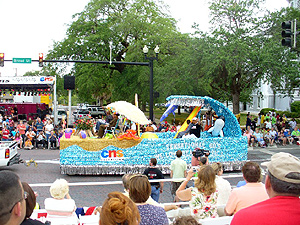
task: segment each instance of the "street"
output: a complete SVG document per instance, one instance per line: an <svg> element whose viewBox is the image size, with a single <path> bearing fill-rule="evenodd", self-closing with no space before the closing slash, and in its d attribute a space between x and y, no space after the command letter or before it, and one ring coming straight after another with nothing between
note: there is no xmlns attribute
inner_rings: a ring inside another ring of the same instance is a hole
<svg viewBox="0 0 300 225"><path fill-rule="evenodd" d="M37 201L43 209L44 207L44 199L50 197L49 186L58 178L63 178L73 185L70 188L70 195L75 200L77 207L102 205L102 204L108 193L115 191L123 192L123 188L121 184L97 185L89 185L90 182L121 181L121 176L69 176L60 174L59 159L59 150L50 150L35 149L31 150L19 150L22 159L28 161L32 159L37 163L37 167L32 163L28 166L22 164L9 167L0 167L0 170L10 170L18 174L22 180L32 185L33 190L38 193ZM277 148L259 148L249 149L248 155L248 159L260 163L270 160L272 154L279 152L287 152L292 154L299 158L300 158L300 146L294 145L289 146L280 146ZM242 175L240 171L236 171L232 172L225 172L223 176L229 181L232 186L235 186L239 181L243 180ZM163 203L172 202L171 190L170 182L165 182L164 190L160 197L160 202ZM169 178L169 175L165 175L165 178ZM74 183L80 183L82 184L73 184Z"/></svg>

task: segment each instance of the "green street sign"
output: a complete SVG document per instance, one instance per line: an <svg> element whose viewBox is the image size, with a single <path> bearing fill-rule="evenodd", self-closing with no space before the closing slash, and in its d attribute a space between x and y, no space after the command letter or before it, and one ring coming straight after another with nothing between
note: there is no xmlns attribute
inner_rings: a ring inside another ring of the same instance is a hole
<svg viewBox="0 0 300 225"><path fill-rule="evenodd" d="M31 58L13 58L13 61L11 62L16 63L31 63Z"/></svg>

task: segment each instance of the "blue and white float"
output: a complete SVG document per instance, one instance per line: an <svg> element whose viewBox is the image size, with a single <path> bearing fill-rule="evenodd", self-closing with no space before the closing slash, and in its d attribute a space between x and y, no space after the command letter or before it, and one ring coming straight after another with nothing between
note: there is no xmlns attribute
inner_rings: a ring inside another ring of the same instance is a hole
<svg viewBox="0 0 300 225"><path fill-rule="evenodd" d="M176 158L175 152L180 149L183 153L182 159L191 164L192 151L197 147L210 150L209 162L221 162L224 166L224 170L240 170L243 164L247 159L247 138L242 135L239 123L233 113L221 103L209 97L185 96L171 96L167 98L168 104L180 106L196 106L207 107L211 106L218 116L224 116L225 120L223 131L224 137L213 137L209 132L202 132L200 138L180 138L174 139L175 132L156 133L159 138L153 139L143 139L138 145L128 148L120 148L113 146L109 146L98 151L87 151L76 145L72 145L64 149L60 149L60 165L62 174L77 175L89 174L93 175L106 174L115 174L136 173L144 171L145 167L149 164L150 158L156 158L158 162L158 166L165 173L169 173L171 161ZM83 141L89 141L87 138Z"/></svg>

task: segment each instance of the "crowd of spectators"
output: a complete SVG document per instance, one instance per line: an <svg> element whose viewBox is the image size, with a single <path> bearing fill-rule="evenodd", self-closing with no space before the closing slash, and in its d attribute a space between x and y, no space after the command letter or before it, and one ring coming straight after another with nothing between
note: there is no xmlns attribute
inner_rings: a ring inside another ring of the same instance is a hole
<svg viewBox="0 0 300 225"><path fill-rule="evenodd" d="M289 144L300 144L300 130L294 117L289 121L283 113L282 117L274 112L270 112L265 115L261 113L258 114L258 117L252 120L252 116L248 112L246 124L246 129L242 131L244 136L246 136L248 140L248 144L251 148L256 146L264 148L270 146L277 145L281 145L285 146Z"/></svg>
<svg viewBox="0 0 300 225"><path fill-rule="evenodd" d="M33 120L32 119L15 121L13 117L3 116L0 113L0 136L2 141L16 141L19 148L23 148L29 150L33 148L38 148L40 144L42 148L45 149L49 147L54 149L59 146L59 140L63 134L63 130L60 124L55 126L53 121L53 117L48 114L42 119L39 117Z"/></svg>

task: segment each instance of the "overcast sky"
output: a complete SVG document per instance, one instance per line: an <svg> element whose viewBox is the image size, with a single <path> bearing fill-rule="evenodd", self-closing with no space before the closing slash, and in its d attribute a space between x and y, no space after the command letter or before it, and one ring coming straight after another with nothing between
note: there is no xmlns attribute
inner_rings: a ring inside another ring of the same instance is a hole
<svg viewBox="0 0 300 225"><path fill-rule="evenodd" d="M38 54L41 52L45 54L51 49L53 42L62 40L65 36L67 25L71 22L73 14L83 11L84 7L90 0L53 0L49 1L43 0L0 0L0 14L2 18L0 29L0 52L5 54L5 59L20 58L27 58L38 59ZM170 7L170 13L178 22L178 26L181 32L192 32L191 26L194 22L199 23L201 30L207 30L209 21L207 5L207 0L164 0ZM1 76L13 76L17 73L18 77L28 71L39 70L38 63L26 64L18 64L9 62L5 62L5 66L0 68ZM287 0L267 0L266 7L271 10L279 9L288 6Z"/></svg>

